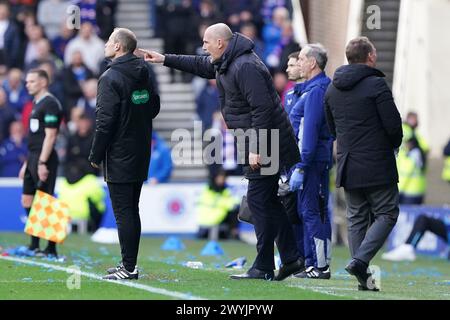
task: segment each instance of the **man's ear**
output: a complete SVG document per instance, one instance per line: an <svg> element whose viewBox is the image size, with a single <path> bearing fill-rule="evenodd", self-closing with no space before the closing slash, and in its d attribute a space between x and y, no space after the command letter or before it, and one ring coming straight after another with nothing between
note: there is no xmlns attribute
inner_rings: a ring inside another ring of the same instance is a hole
<svg viewBox="0 0 450 320"><path fill-rule="evenodd" d="M310 62L311 70L315 69L315 68L317 65L317 61L312 57L308 59L310 60Z"/></svg>
<svg viewBox="0 0 450 320"><path fill-rule="evenodd" d="M120 43L115 43L114 46L115 51L119 51L120 49Z"/></svg>

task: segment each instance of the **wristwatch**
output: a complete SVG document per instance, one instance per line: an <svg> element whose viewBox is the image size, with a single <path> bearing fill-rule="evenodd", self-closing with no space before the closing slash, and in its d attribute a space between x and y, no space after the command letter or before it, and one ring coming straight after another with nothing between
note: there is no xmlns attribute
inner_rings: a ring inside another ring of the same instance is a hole
<svg viewBox="0 0 450 320"><path fill-rule="evenodd" d="M47 162L46 162L39 160L38 163L38 165L46 165L47 167Z"/></svg>

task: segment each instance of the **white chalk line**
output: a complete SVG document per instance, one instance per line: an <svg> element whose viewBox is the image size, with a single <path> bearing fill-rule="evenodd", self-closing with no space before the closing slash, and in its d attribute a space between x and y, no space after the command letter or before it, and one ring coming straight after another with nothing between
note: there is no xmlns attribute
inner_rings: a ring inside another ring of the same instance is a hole
<svg viewBox="0 0 450 320"><path fill-rule="evenodd" d="M16 262L30 265L34 266L38 266L48 268L55 270L73 274L78 274L86 277L104 282L120 285L143 290L148 292L162 295L180 299L185 300L207 300L201 297L195 296L188 294L150 286L133 282L121 280L108 280L102 279L102 277L93 273L75 270L72 268L68 268L51 264L40 262L33 261L21 258L9 257L0 256L0 259L8 261ZM24 284L28 281L23 281Z"/></svg>

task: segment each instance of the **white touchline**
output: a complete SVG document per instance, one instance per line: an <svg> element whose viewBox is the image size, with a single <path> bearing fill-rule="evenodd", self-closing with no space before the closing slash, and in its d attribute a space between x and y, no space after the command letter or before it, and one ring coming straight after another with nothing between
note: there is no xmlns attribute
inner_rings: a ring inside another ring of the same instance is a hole
<svg viewBox="0 0 450 320"><path fill-rule="evenodd" d="M130 287L147 291L153 293L185 300L207 300L204 298L183 293L150 286L126 281L108 280L104 280L101 276L91 273L80 271L80 275L109 283ZM69 273L73 273L73 269L46 263L32 261L25 259L5 256L0 256L0 259L10 261L22 263L30 265L39 266Z"/></svg>

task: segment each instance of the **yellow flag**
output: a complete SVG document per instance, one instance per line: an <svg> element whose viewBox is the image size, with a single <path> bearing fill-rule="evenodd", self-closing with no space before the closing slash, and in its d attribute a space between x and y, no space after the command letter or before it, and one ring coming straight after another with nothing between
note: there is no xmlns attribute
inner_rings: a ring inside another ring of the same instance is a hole
<svg viewBox="0 0 450 320"><path fill-rule="evenodd" d="M38 190L35 195L32 206L25 228L25 233L58 243L63 242L67 235L67 228L70 221L69 209L67 205L59 200L48 194Z"/></svg>

